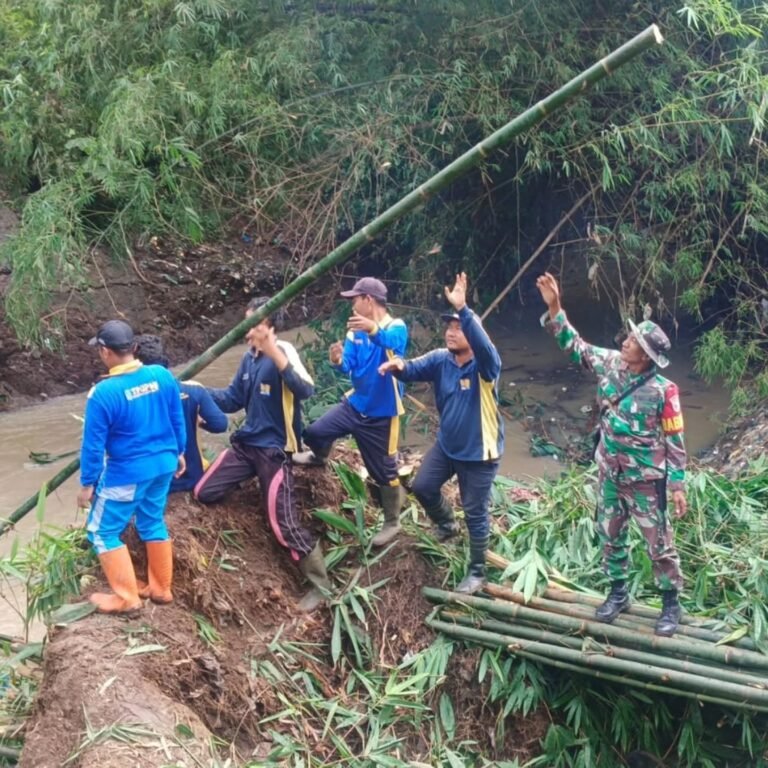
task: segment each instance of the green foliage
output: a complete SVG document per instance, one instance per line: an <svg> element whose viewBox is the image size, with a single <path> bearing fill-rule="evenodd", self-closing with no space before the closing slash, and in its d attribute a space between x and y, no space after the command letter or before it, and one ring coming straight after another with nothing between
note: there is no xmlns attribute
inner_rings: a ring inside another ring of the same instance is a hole
<svg viewBox="0 0 768 768"><path fill-rule="evenodd" d="M544 701L555 720L542 744L542 754L526 765L553 768L610 768L632 752L656 755L677 753L677 766L761 765L768 731L762 716L728 713L667 697L598 682L574 675L567 676L490 649L480 658L479 678L491 677L490 697L496 701L506 701L505 712L525 713ZM692 471L687 481L688 515L675 523L676 541L687 583L681 600L689 613L712 617L740 635L749 635L760 648L768 652L768 618L765 607L768 530L764 514L768 484L768 464L762 460L736 481L710 471ZM496 485L494 516L496 523L492 549L513 561L502 577L517 575L517 588L545 588L542 570L558 581L601 591L605 588L600 551L593 539L592 518L595 505L593 469L565 472L557 482L539 481L537 499L523 502L511 501L509 493L517 483L501 478ZM630 525L633 563L632 591L638 599L658 601L641 533Z"/></svg>
<svg viewBox="0 0 768 768"><path fill-rule="evenodd" d="M65 531L41 528L32 540L20 549L17 539L13 542L10 553L0 559L0 578L11 587L6 603L23 621L26 638L32 622L42 619L59 607L69 598L80 593L80 578L93 566L94 558L90 547L84 545L86 536L81 528ZM14 582L22 585L25 591L25 597L23 605L12 598Z"/></svg>
<svg viewBox="0 0 768 768"><path fill-rule="evenodd" d="M39 342L53 337L45 307L53 288L80 286L89 244L99 241L121 258L137 236L164 234L199 241L236 216L269 238L278 234L304 267L511 117L652 21L660 23L668 41L658 52L620 70L588 96L516 141L507 152L389 231L372 252L399 273L411 301L431 302L436 280L463 264L486 302L552 225L542 211L587 188L594 192L576 230L595 284L612 293L627 314L648 303L662 316L682 308L705 316L714 300L727 302L731 326L743 306L755 308L766 289L759 247L768 232L768 194L765 189L766 56L760 34L768 15L763 5L719 0L696 0L679 9L660 2L618 8L613 4L483 0L469 5L457 2L341 4L321 9L304 2L258 8L235 0L196 0L114 5L98 0L28 1L0 5L0 95L0 169L16 195L37 188L27 199L22 232L4 249L15 270L7 314L23 339ZM744 318L741 343L756 336L755 324ZM679 305L669 305L671 284L678 285Z"/></svg>
<svg viewBox="0 0 768 768"><path fill-rule="evenodd" d="M391 766L397 768L418 764L467 765L467 754L460 744L450 748L450 732L455 725L455 715L449 701L441 692L455 644L438 637L430 646L389 670L370 664L350 668L343 696L329 699L325 693L325 681L319 676L321 648L284 642L277 636L261 656L251 659L252 674L260 683L267 682L285 708L262 720L261 724L274 746L266 761L247 764L254 766L303 766L307 768L335 764ZM405 741L417 736L409 761L400 757ZM449 752L457 762L448 761Z"/></svg>

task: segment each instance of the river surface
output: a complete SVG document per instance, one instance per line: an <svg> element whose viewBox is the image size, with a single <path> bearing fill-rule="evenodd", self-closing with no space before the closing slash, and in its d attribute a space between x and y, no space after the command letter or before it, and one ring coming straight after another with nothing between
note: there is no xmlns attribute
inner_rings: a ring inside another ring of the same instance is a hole
<svg viewBox="0 0 768 768"><path fill-rule="evenodd" d="M550 337L538 326L538 311L528 311L512 319L494 320L487 325L504 361L501 390L517 406L504 409L509 413L524 404L526 412L534 413L538 402L539 419L552 424L553 432L570 416L572 422L587 421L582 411L593 404L595 385L593 377L576 371ZM60 454L79 447L85 394L56 398L41 404L0 415L0 516L6 517L72 458L68 457L50 464L40 465L29 460L30 451ZM679 384L686 421L686 440L690 455L698 454L714 442L727 413L728 395L720 386L709 386L693 375L690 346L678 342L671 356L672 363L664 373ZM563 466L553 457L533 457L530 452L530 435L519 419L506 419L506 446L500 473L521 480L556 475ZM44 509L44 525L64 528L85 523L83 513L77 510L75 501L79 486L76 474L49 496ZM23 592L0 576L0 634L19 635L22 625L18 614L23 610ZM194 378L207 386L224 386L228 384L246 347L232 348ZM0 556L7 555L15 539L20 545L34 536L39 527L34 510L11 531L0 538ZM423 418L405 431L404 446L422 449L433 441L433 430ZM226 435L200 434L203 446L217 451L226 444ZM280 335L290 341L308 338L308 329L295 329ZM413 394L427 405L432 401L428 390L417 390ZM587 314L576 325L594 326L595 316ZM36 626L32 636L39 636L43 630Z"/></svg>

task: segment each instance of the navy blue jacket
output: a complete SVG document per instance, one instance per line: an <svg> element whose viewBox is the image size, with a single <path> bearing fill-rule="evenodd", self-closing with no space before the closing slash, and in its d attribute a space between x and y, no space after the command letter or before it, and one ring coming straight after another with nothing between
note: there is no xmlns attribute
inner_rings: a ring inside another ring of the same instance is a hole
<svg viewBox="0 0 768 768"><path fill-rule="evenodd" d="M498 380L501 370L500 356L475 313L466 306L459 313L461 328L475 356L461 367L457 364L455 356L446 348L438 349L406 362L404 371L394 374L403 381L431 381L434 387L435 401L441 419L436 439L448 457L462 461L479 461L498 460L503 451L504 443L503 419L498 409Z"/></svg>
<svg viewBox="0 0 768 768"><path fill-rule="evenodd" d="M193 380L179 383L187 437L185 455L187 469L181 477L173 479L169 492L187 491L194 488L207 467L198 442L197 435L198 424L205 430L212 433L224 433L228 425L228 418L215 403L205 387Z"/></svg>
<svg viewBox="0 0 768 768"><path fill-rule="evenodd" d="M301 412L300 401L309 397L314 393L313 381L304 367L294 347L285 341L277 341L290 363L281 374L273 361L262 353L246 352L230 385L226 388L208 390L216 404L226 413L233 413L245 408L246 416L244 425L232 435L232 441L260 448L278 448L287 452L297 452L301 433Z"/></svg>

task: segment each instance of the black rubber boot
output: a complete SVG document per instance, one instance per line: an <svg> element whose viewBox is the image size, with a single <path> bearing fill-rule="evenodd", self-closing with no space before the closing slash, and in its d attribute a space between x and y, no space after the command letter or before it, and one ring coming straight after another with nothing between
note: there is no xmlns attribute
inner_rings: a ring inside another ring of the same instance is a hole
<svg viewBox="0 0 768 768"><path fill-rule="evenodd" d="M371 539L372 546L379 548L389 544L398 534L400 530L400 515L405 499L404 489L399 486L379 486L384 522L382 529Z"/></svg>
<svg viewBox="0 0 768 768"><path fill-rule="evenodd" d="M630 601L626 581L617 581L612 583L610 591L605 601L595 610L595 618L604 623L611 623L617 618L619 614L627 610L630 605Z"/></svg>
<svg viewBox="0 0 768 768"><path fill-rule="evenodd" d="M440 542L444 542L452 538L458 534L460 529L459 524L455 521L453 509L447 501L441 494L440 503L435 507L424 508L427 515L434 524L433 533L436 539Z"/></svg>
<svg viewBox="0 0 768 768"><path fill-rule="evenodd" d="M298 564L300 570L307 580L312 584L312 588L305 594L298 604L298 610L304 613L312 612L322 604L332 589L332 585L327 573L321 546L318 542L310 554L304 557Z"/></svg>
<svg viewBox="0 0 768 768"><path fill-rule="evenodd" d="M470 561L467 575L465 577L456 588L456 592L467 594L473 594L482 588L486 582L486 568L485 564L486 554L488 547L489 538L486 537L482 539L470 538Z"/></svg>
<svg viewBox="0 0 768 768"><path fill-rule="evenodd" d="M670 637L674 634L679 624L681 616L681 609L678 599L678 592L675 590L666 590L662 592L662 609L661 614L655 625L655 634L659 636Z"/></svg>

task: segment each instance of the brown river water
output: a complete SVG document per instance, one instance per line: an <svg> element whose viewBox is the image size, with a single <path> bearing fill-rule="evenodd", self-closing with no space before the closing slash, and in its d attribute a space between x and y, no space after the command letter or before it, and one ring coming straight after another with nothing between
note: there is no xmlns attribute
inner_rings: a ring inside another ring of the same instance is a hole
<svg viewBox="0 0 768 768"><path fill-rule="evenodd" d="M593 404L595 382L589 375L575 373L552 339L539 327L531 312L528 317L514 325L495 320L487 325L505 363L500 386L507 399L521 399L526 403L541 402L544 407L544 419L555 427L569 415L576 421L586 421L581 409ZM39 405L0 415L0 516L7 516L71 459L65 458L51 464L39 465L29 461L29 451L61 454L79 447L85 394L56 398ZM686 421L686 440L691 456L700 453L716 440L728 406L728 394L718 385L709 386L693 375L689 346L677 344L671 355L672 364L664 373L679 384ZM530 435L517 420L507 419L506 446L500 472L519 481L556 475L563 466L551 457L533 457L529 451ZM45 506L44 526L64 528L85 523L83 513L77 511L75 500L79 485L76 474L50 495ZM0 577L0 634L17 635L21 632L22 589ZM194 378L208 386L225 386L229 382L246 347L240 346L230 350ZM33 536L39 527L34 510L10 532L0 537L0 556L7 555L15 539L21 545ZM405 431L404 447L422 449L434 439L422 429L410 428ZM216 450L226 445L226 435L211 435L201 431L202 446ZM307 329L295 329L280 336L295 343L297 337L308 338ZM418 391L418 398L429 404L429 393ZM38 626L32 629L32 637L39 637L44 630ZM547 404L553 404L552 415L548 415Z"/></svg>

